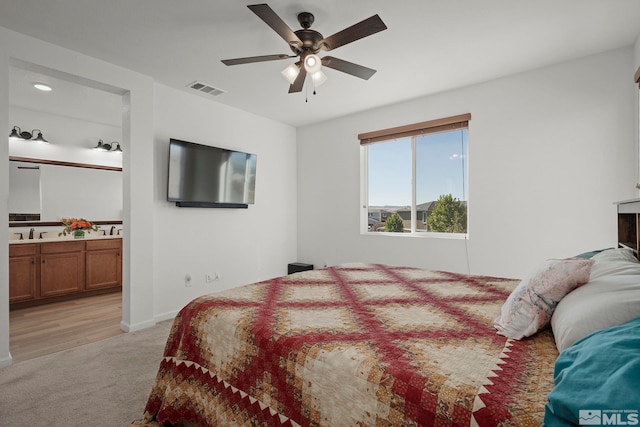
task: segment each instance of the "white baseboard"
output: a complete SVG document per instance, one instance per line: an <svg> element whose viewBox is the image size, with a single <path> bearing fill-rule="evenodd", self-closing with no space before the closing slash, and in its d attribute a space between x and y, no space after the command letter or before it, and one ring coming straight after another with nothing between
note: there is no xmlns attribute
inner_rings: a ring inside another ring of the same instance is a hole
<svg viewBox="0 0 640 427"><path fill-rule="evenodd" d="M157 322L161 322L167 320L173 319L178 314L179 310L173 310L175 311L171 311L167 312L154 316L155 321Z"/></svg>
<svg viewBox="0 0 640 427"><path fill-rule="evenodd" d="M120 323L120 329L124 331L125 332L134 332L140 330L149 328L155 325L156 323L155 319L135 324L130 324L126 322L122 321Z"/></svg>
<svg viewBox="0 0 640 427"><path fill-rule="evenodd" d="M8 367L12 365L13 361L11 354L9 354L8 357L7 357L0 359L0 368L3 368Z"/></svg>
<svg viewBox="0 0 640 427"><path fill-rule="evenodd" d="M179 310L176 310L167 312L154 316L154 319L133 325L127 323L122 320L120 324L120 329L126 332L133 332L151 327L156 325L157 323L175 318Z"/></svg>

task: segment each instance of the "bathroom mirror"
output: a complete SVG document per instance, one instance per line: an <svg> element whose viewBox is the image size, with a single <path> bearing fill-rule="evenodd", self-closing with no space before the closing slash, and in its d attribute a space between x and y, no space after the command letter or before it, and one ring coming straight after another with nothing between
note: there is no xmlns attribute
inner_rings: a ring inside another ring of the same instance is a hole
<svg viewBox="0 0 640 427"><path fill-rule="evenodd" d="M81 217L94 221L121 221L123 201L122 190L122 175L121 168L99 166L32 159L10 158L9 185L10 183L9 202L10 221L30 221L55 222L64 217Z"/></svg>

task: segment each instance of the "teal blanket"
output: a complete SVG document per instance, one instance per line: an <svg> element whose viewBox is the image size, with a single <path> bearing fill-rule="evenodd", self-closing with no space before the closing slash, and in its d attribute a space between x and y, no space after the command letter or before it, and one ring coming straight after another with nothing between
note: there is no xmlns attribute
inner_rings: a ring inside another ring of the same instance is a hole
<svg viewBox="0 0 640 427"><path fill-rule="evenodd" d="M584 425L640 425L640 317L622 325L592 333L561 353L556 362L554 374L555 387L548 396L548 402L545 409L544 426L550 427Z"/></svg>

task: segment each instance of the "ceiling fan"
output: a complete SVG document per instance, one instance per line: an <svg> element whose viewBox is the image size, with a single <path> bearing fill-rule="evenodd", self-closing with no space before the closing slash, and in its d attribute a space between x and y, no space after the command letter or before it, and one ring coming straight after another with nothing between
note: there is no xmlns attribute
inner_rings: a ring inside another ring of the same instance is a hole
<svg viewBox="0 0 640 427"><path fill-rule="evenodd" d="M298 14L298 20L302 28L294 32L266 3L246 6L268 25L282 38L287 42L294 55L281 54L257 56L222 60L226 66L285 59L299 57L299 61L286 68L282 73L291 83L289 93L301 92L308 73L311 77L315 87L326 81L326 77L321 70L322 66L330 68L367 80L374 74L376 70L330 56L325 56L321 58L317 55L320 51L330 51L344 45L387 29L386 25L377 14L325 38L322 34L310 28L314 21L314 15L306 11Z"/></svg>

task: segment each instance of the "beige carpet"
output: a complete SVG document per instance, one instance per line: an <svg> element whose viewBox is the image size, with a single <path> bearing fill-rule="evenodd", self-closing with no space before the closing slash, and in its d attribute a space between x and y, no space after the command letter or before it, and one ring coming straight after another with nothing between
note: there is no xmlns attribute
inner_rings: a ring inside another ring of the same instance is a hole
<svg viewBox="0 0 640 427"><path fill-rule="evenodd" d="M61 352L18 363L0 370L0 427L71 427L75 426L124 427L142 416L145 404L158 368L172 321L165 321L151 328L114 337L95 343L85 345Z"/></svg>

